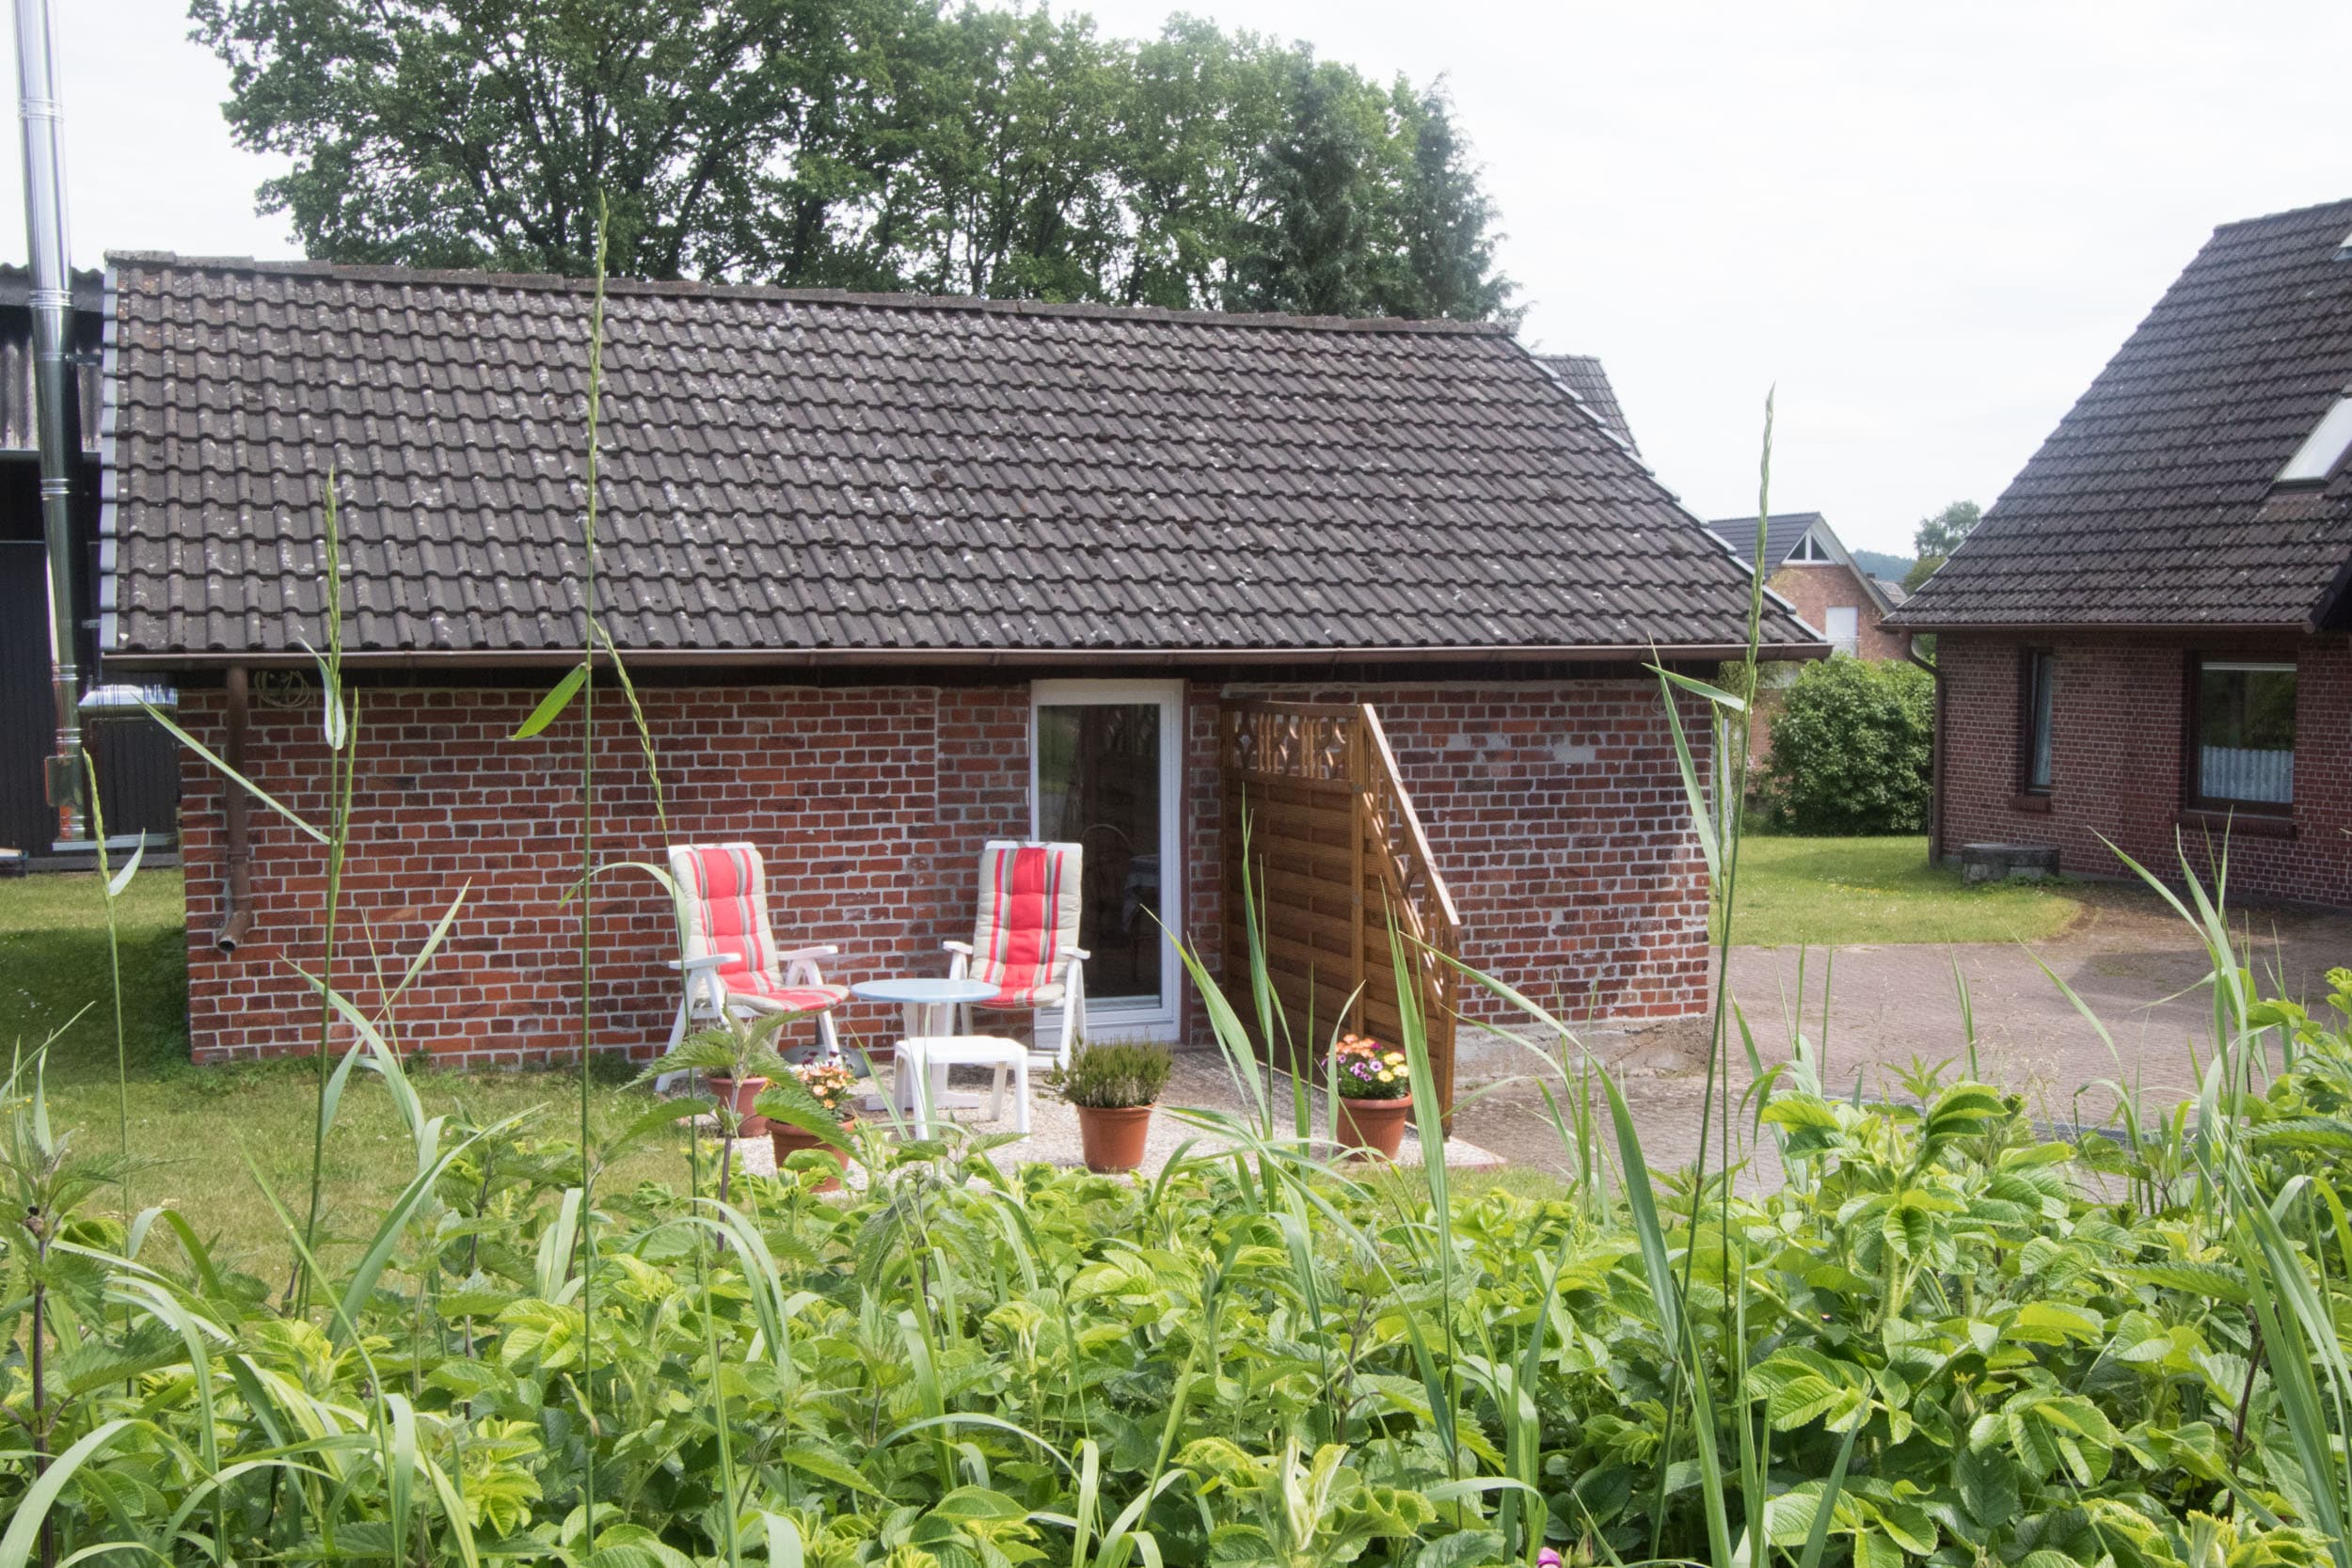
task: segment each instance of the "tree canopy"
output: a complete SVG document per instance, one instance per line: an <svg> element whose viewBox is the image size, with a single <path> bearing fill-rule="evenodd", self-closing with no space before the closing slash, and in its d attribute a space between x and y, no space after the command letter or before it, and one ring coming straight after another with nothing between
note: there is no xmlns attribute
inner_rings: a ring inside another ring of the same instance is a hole
<svg viewBox="0 0 2352 1568"><path fill-rule="evenodd" d="M1915 559L1904 579L1904 588L1915 591L1947 559L1981 518L1981 507L1970 500L1956 500L1931 515L1920 519L1915 531Z"/></svg>
<svg viewBox="0 0 2352 1568"><path fill-rule="evenodd" d="M1148 41L1103 39L1085 15L886 0L192 0L194 31L231 70L227 117L241 145L289 156L293 168L260 188L262 210L286 213L310 256L334 261L581 274L592 266L598 202L609 203L611 268L617 275L1154 305L1507 319L1513 285L1495 269L1495 214L1441 85L1380 84L1311 51L1179 15Z"/></svg>

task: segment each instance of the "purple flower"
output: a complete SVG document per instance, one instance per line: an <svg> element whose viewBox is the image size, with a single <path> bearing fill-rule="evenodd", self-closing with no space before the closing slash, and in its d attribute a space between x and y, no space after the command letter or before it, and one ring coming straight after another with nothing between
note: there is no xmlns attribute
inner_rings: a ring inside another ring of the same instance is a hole
<svg viewBox="0 0 2352 1568"><path fill-rule="evenodd" d="M1540 1549L1536 1560L1537 1568L1564 1568L1562 1556L1554 1549L1547 1547Z"/></svg>

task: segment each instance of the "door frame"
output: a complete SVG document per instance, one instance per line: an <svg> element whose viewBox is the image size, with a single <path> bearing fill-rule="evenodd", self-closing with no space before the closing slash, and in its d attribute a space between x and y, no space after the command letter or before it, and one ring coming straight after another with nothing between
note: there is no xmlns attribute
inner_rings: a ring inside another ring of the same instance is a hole
<svg viewBox="0 0 2352 1568"><path fill-rule="evenodd" d="M1053 679L1033 681L1030 689L1027 786L1030 836L1041 837L1039 766L1039 710L1045 706L1116 705L1156 705L1160 712L1159 848L1161 871L1159 920L1165 928L1157 942L1161 964L1160 996L1156 1004L1089 996L1085 1024L1089 1039L1099 1030L1104 1037L1174 1041L1179 1037L1183 965L1167 933L1181 933L1185 861L1181 794L1184 748L1184 681ZM1040 1038L1059 1026L1058 1013L1041 1011Z"/></svg>

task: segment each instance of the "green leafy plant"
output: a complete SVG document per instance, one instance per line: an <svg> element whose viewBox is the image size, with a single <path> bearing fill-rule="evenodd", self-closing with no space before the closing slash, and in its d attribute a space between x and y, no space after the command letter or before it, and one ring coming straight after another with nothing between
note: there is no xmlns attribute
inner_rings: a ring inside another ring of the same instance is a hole
<svg viewBox="0 0 2352 1568"><path fill-rule="evenodd" d="M1933 732L1933 679L1925 670L1906 662L1834 658L1808 666L1782 689L1761 789L1771 824L1780 831L1824 834L1916 832L1926 825Z"/></svg>
<svg viewBox="0 0 2352 1568"><path fill-rule="evenodd" d="M1073 1047L1069 1063L1050 1076L1048 1083L1071 1105L1094 1108L1126 1108L1156 1103L1172 1072L1173 1056L1167 1045L1140 1041L1108 1042L1081 1041Z"/></svg>

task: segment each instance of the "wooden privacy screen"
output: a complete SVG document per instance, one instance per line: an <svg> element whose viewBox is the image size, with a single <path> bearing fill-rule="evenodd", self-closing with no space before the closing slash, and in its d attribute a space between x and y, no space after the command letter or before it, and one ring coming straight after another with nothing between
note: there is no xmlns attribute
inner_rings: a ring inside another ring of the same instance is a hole
<svg viewBox="0 0 2352 1568"><path fill-rule="evenodd" d="M1259 1023L1250 977L1248 907L1254 895L1268 977L1288 1037L1259 1042L1263 1055L1288 1068L1304 1055L1317 1070L1336 1025L1394 1043L1401 1038L1399 990L1391 947L1391 917L1405 939L1407 977L1419 1001L1442 1110L1452 1110L1458 972L1444 959L1459 956L1459 916L1437 867L1375 711L1367 705L1313 705L1265 701L1231 704L1223 709L1221 757L1224 863L1223 985L1237 1014L1254 1028Z"/></svg>

